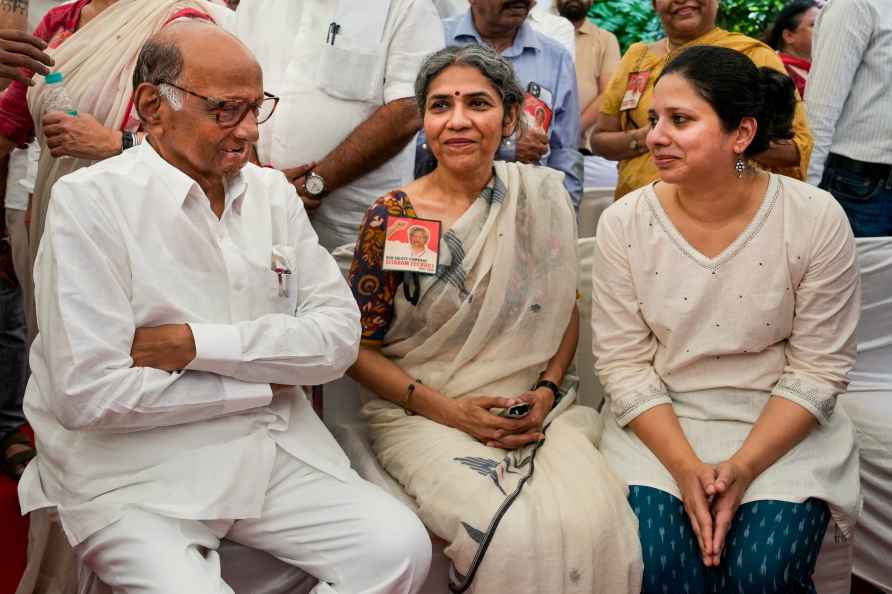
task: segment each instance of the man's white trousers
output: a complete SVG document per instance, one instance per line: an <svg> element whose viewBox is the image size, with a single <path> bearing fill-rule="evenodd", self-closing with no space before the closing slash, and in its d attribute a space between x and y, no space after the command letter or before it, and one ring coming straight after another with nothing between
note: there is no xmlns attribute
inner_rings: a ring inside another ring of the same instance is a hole
<svg viewBox="0 0 892 594"><path fill-rule="evenodd" d="M133 508L122 519L90 536L74 549L81 562L116 594L232 594L232 590L222 578L218 549L221 537L268 553L308 573L320 580L312 594L416 594L423 584L430 566L431 546L427 531L411 510L375 486L353 474L347 482L340 481L278 450L261 517L252 519L203 521L176 519Z"/></svg>

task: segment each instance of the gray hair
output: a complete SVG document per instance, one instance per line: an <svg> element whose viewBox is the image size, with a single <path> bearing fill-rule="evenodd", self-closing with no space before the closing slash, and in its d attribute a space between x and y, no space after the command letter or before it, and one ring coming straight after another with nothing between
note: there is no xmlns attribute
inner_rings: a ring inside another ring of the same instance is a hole
<svg viewBox="0 0 892 594"><path fill-rule="evenodd" d="M160 85L159 94L166 99L173 109L177 112L182 107L184 98L179 90L166 84L161 84L165 82L177 83L183 71L184 61L183 54L176 44L163 38L156 38L152 37L145 43L139 54L133 76L133 87L134 91L141 83L150 83L156 85Z"/></svg>
<svg viewBox="0 0 892 594"><path fill-rule="evenodd" d="M415 96L419 111L423 116L428 92L431 82L448 67L456 65L473 67L491 82L501 96L506 121L515 109L522 107L524 100L524 92L517 79L511 63L489 47L475 44L462 46L450 46L429 55L421 65L415 83ZM523 118L517 117L518 127L523 127Z"/></svg>

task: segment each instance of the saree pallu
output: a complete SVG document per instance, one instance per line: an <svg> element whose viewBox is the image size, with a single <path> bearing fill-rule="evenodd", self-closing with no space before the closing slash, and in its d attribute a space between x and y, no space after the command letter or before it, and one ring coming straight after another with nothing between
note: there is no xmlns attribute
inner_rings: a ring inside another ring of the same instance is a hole
<svg viewBox="0 0 892 594"><path fill-rule="evenodd" d="M546 419L545 442L509 451L488 447L467 434L420 416L408 416L403 409L383 400L372 400L363 409L378 459L416 501L422 519L431 531L450 543L446 551L459 575L466 576L498 510L526 476L532 474L496 529L469 592L617 594L640 591L642 567L636 520L626 501L627 489L613 474L596 448L602 426L595 410L575 405L576 381L569 373L562 386L567 395ZM413 377L453 398L476 394L511 397L525 393L556 352L574 309L577 274L574 212L562 184L562 175L550 169L514 163L496 163L492 191L483 193L442 238L439 273L420 280L418 303L413 306L399 290L395 302L395 316L381 351Z"/></svg>
<svg viewBox="0 0 892 594"><path fill-rule="evenodd" d="M56 49L47 51L55 61L54 71L63 72L66 91L75 103L79 113L89 113L107 128L120 129L130 114L133 71L141 48L149 37L160 30L169 20L180 12L189 9L208 14L207 4L200 0L118 0L69 37ZM94 161L69 157L57 159L50 155L42 127L46 85L43 77L34 77L35 84L28 92L28 105L35 123L35 133L41 149L41 153L33 196L30 235L31 262L34 262L42 235L52 187L59 178L78 169L91 165Z"/></svg>

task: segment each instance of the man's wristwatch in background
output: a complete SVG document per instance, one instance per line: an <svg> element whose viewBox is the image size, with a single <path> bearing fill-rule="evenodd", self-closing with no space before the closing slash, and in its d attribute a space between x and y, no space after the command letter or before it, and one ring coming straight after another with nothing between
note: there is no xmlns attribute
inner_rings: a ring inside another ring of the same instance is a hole
<svg viewBox="0 0 892 594"><path fill-rule="evenodd" d="M305 189L308 195L314 198L321 198L325 191L326 187L324 178L320 175L312 171L311 171L305 175Z"/></svg>

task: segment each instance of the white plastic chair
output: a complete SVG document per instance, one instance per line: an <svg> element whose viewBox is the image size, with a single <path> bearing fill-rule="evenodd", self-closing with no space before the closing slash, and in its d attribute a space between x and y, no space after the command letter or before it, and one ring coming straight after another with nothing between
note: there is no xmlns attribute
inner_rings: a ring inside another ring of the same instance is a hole
<svg viewBox="0 0 892 594"><path fill-rule="evenodd" d="M601 214L609 205L613 203L614 188L606 187L598 188L585 188L583 192L583 196L580 202L578 212L578 236L580 239L590 237L594 237L598 220Z"/></svg>
<svg viewBox="0 0 892 594"><path fill-rule="evenodd" d="M858 259L862 285L862 310L857 332L858 353L847 393L839 398L839 403L855 424L860 450L861 476L864 505L854 536L853 573L886 593L892 593L892 462L892 237L857 238Z"/></svg>

